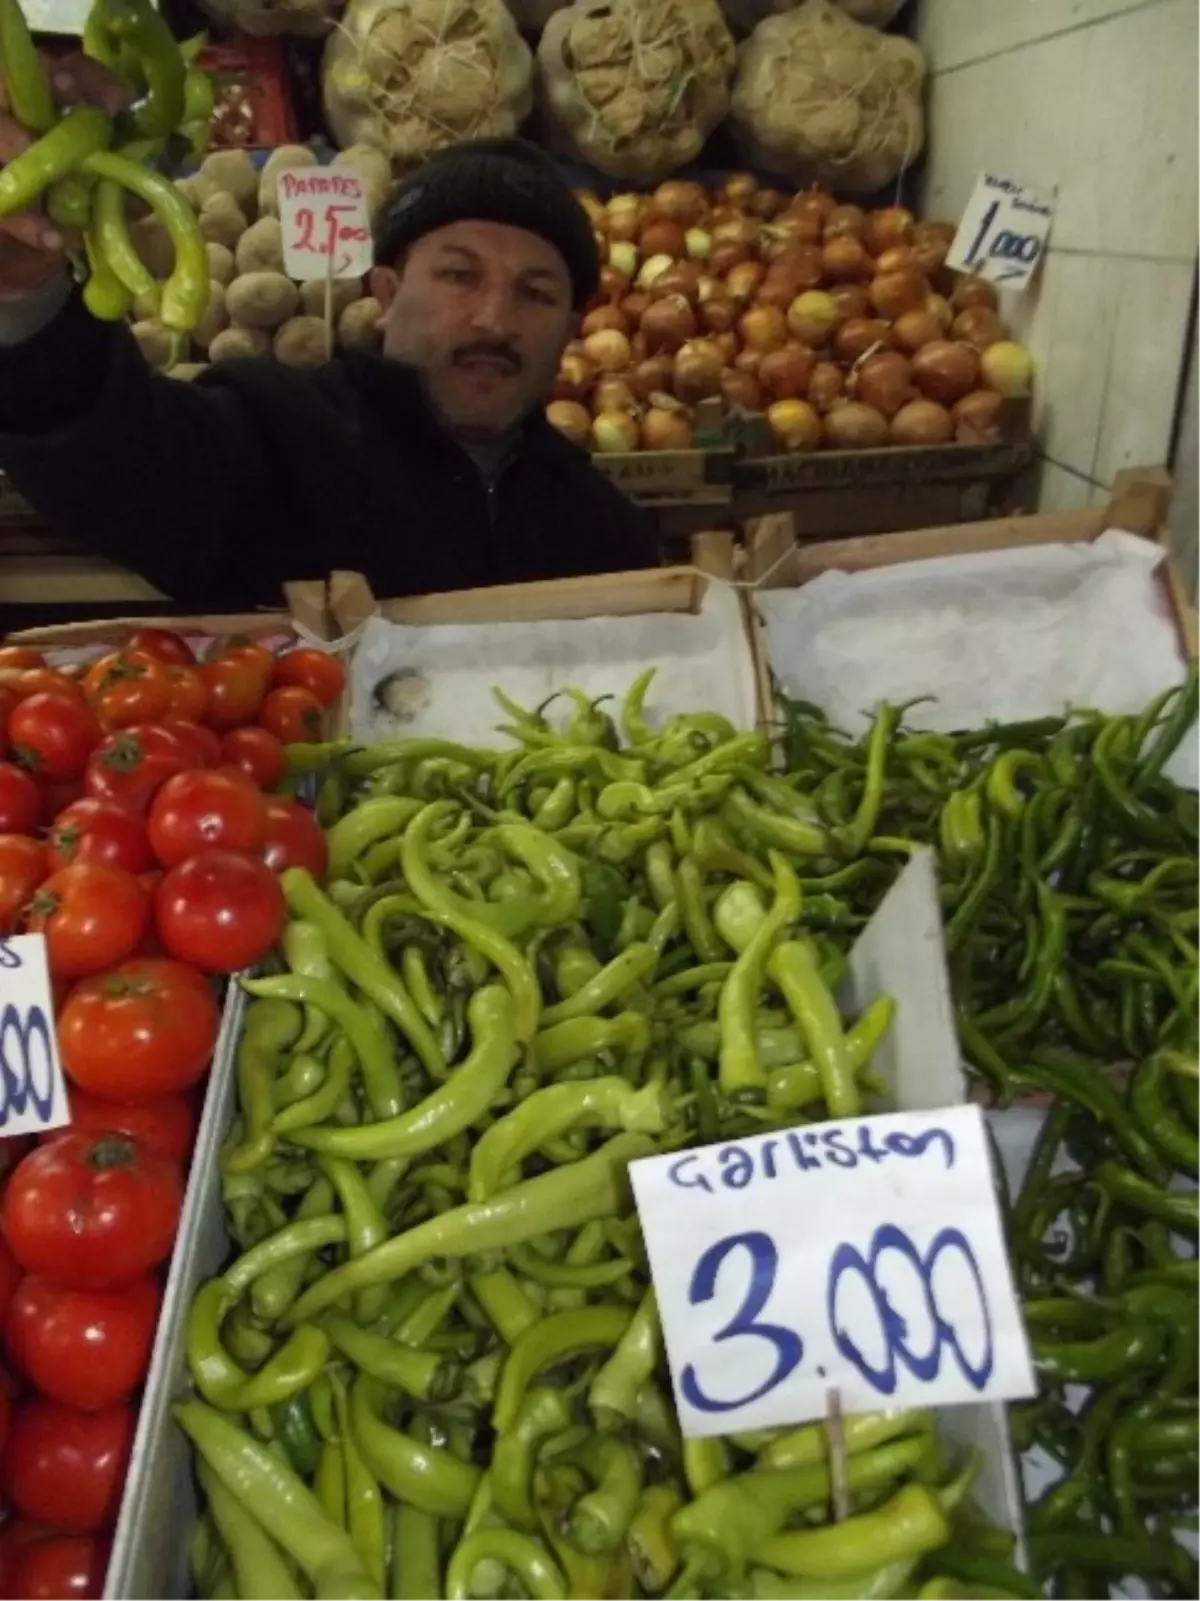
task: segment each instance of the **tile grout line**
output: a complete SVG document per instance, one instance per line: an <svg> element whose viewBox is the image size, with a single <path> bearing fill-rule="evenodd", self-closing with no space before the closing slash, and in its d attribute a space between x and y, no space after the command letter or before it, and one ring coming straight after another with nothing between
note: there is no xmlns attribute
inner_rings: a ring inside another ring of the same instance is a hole
<svg viewBox="0 0 1200 1601"><path fill-rule="evenodd" d="M1089 28L1098 27L1119 17L1129 16L1167 2L1164 0L1140 0L1140 3L1102 17L1072 24L1063 28L1008 46L985 55L958 62L952 66L940 68L933 62L929 77L947 77L959 71L1010 55L1048 41L1062 38Z"/></svg>

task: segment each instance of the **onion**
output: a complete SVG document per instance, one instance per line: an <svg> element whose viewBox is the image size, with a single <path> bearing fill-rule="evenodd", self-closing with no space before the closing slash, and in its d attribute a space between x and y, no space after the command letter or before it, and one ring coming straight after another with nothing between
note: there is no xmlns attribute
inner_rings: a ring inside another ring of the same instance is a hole
<svg viewBox="0 0 1200 1601"><path fill-rule="evenodd" d="M609 263L605 263L600 266L599 285L597 303L615 300L629 289L631 275L624 272Z"/></svg>
<svg viewBox="0 0 1200 1601"><path fill-rule="evenodd" d="M872 269L870 258L860 241L849 235L828 239L822 250L822 265L825 278L831 283L858 282L869 277Z"/></svg>
<svg viewBox="0 0 1200 1601"><path fill-rule="evenodd" d="M639 438L637 422L630 413L623 411L600 412L592 423L590 432L593 449L600 453L618 453L631 452L637 449Z"/></svg>
<svg viewBox="0 0 1200 1601"><path fill-rule="evenodd" d="M923 346L942 338L943 328L933 312L924 307L903 312L893 324L891 331L892 342L901 350L910 354L918 350Z"/></svg>
<svg viewBox="0 0 1200 1601"><path fill-rule="evenodd" d="M864 232L866 224L866 213L861 207L851 204L841 204L833 207L826 216L823 236L827 241L839 237L853 237L860 240Z"/></svg>
<svg viewBox="0 0 1200 1601"><path fill-rule="evenodd" d="M906 207L892 206L873 211L867 214L863 240L869 252L877 257L892 246L907 244L911 240L915 224L914 216Z"/></svg>
<svg viewBox="0 0 1200 1601"><path fill-rule="evenodd" d="M849 363L857 362L875 345L886 342L889 334L889 325L881 320L866 318L853 318L843 323L834 334L834 351L838 358Z"/></svg>
<svg viewBox="0 0 1200 1601"><path fill-rule="evenodd" d="M608 248L608 264L616 271L623 275L626 280L631 280L637 270L639 257L637 246L630 240L613 241Z"/></svg>
<svg viewBox="0 0 1200 1601"><path fill-rule="evenodd" d="M913 358L912 367L913 380L923 395L948 407L976 387L979 375L979 356L972 347L964 343L939 339L922 347Z"/></svg>
<svg viewBox="0 0 1200 1601"><path fill-rule="evenodd" d="M1004 397L992 390L975 390L958 401L953 408L956 441L969 444L985 444L997 441L1001 438Z"/></svg>
<svg viewBox="0 0 1200 1601"><path fill-rule="evenodd" d="M951 327L954 317L953 309L945 296L939 293L931 293L926 296L925 307L936 319L943 332L948 331Z"/></svg>
<svg viewBox="0 0 1200 1601"><path fill-rule="evenodd" d="M704 304L709 298L726 296L726 289L724 283L718 278L710 274L702 272L698 280L696 298L698 304Z"/></svg>
<svg viewBox="0 0 1200 1601"><path fill-rule="evenodd" d="M718 293L701 302L699 308L699 323L705 330L715 333L722 333L733 329L739 315L739 309L733 300L727 295Z"/></svg>
<svg viewBox="0 0 1200 1601"><path fill-rule="evenodd" d="M747 208L751 215L766 220L770 220L785 210L789 203L788 196L782 191L772 188L764 187L757 190L750 198Z"/></svg>
<svg viewBox="0 0 1200 1601"><path fill-rule="evenodd" d="M645 337L640 328L630 336L630 357L631 363L635 364L640 362L648 356Z"/></svg>
<svg viewBox="0 0 1200 1601"><path fill-rule="evenodd" d="M786 451L791 452L814 449L820 442L822 426L818 413L808 402L800 399L786 399L775 402L767 408L766 420L774 440Z"/></svg>
<svg viewBox="0 0 1200 1601"><path fill-rule="evenodd" d="M800 246L818 247L821 239L820 225L811 218L787 213L775 222L765 225L760 231L757 242L757 252L762 259L771 261L790 249Z"/></svg>
<svg viewBox="0 0 1200 1601"><path fill-rule="evenodd" d="M881 273L873 279L868 289L868 294L872 305L879 315L890 320L898 317L905 311L922 307L928 290L926 283L918 273L910 270L901 270L889 273Z"/></svg>
<svg viewBox="0 0 1200 1601"><path fill-rule="evenodd" d="M728 367L722 374L721 385L722 395L727 406L750 412L762 411L763 397L761 386L751 373Z"/></svg>
<svg viewBox="0 0 1200 1601"><path fill-rule="evenodd" d="M686 251L686 239L684 230L679 223L667 217L654 217L643 226L638 241L639 247L645 256L665 254L674 259L682 257Z"/></svg>
<svg viewBox="0 0 1200 1601"><path fill-rule="evenodd" d="M787 340L787 324L783 313L778 307L766 305L755 305L744 313L739 320L737 332L745 345L766 352L781 347Z"/></svg>
<svg viewBox="0 0 1200 1601"><path fill-rule="evenodd" d="M820 413L825 414L843 396L845 387L845 378L841 369L833 362L821 361L814 367L809 383L807 397Z"/></svg>
<svg viewBox="0 0 1200 1601"><path fill-rule="evenodd" d="M869 406L855 401L845 401L833 406L823 422L825 440L836 449L867 449L881 447L889 441L889 428L887 420L881 413Z"/></svg>
<svg viewBox="0 0 1200 1601"><path fill-rule="evenodd" d="M797 295L800 287L793 275L786 269L781 269L774 264L768 271L755 297L755 303L765 305L774 306L785 312Z"/></svg>
<svg viewBox="0 0 1200 1601"><path fill-rule="evenodd" d="M760 225L756 219L737 214L714 223L712 229L714 247L727 243L743 245L747 250L752 250L757 242Z"/></svg>
<svg viewBox="0 0 1200 1601"><path fill-rule="evenodd" d="M601 329L583 340L585 355L603 372L623 371L630 364L632 352L629 338L618 329Z"/></svg>
<svg viewBox="0 0 1200 1601"><path fill-rule="evenodd" d="M556 398L545 407L545 417L556 429L577 445L587 445L591 431L592 420L586 408L577 401Z"/></svg>
<svg viewBox="0 0 1200 1601"><path fill-rule="evenodd" d="M823 191L813 187L794 196L787 208L788 213L804 216L812 219L823 229L831 214L837 209L832 196Z"/></svg>
<svg viewBox="0 0 1200 1601"><path fill-rule="evenodd" d="M620 309L629 322L630 326L636 326L640 321L642 314L651 302L652 297L646 291L632 291L621 299L619 303Z"/></svg>
<svg viewBox="0 0 1200 1601"><path fill-rule="evenodd" d="M750 248L746 245L734 242L712 243L706 264L711 274L723 278L736 266L750 260Z"/></svg>
<svg viewBox="0 0 1200 1601"><path fill-rule="evenodd" d="M590 393L597 375L597 366L583 351L565 351L560 361L560 365L551 392L555 400L583 401Z"/></svg>
<svg viewBox="0 0 1200 1601"><path fill-rule="evenodd" d="M580 205L587 214L590 224L594 230L604 230L607 222L607 212L605 207L593 191L586 189L574 190L575 197Z"/></svg>
<svg viewBox="0 0 1200 1601"><path fill-rule="evenodd" d="M650 257L643 262L636 276L636 286L641 289L649 289L663 273L670 269L674 263L674 258L662 253Z"/></svg>
<svg viewBox="0 0 1200 1601"><path fill-rule="evenodd" d="M954 424L950 412L945 406L929 399L916 399L903 406L892 419L891 434L893 442L899 445L938 445L947 443L953 438Z"/></svg>
<svg viewBox="0 0 1200 1601"><path fill-rule="evenodd" d="M642 359L627 375L628 382L639 400L648 400L654 392L669 392L674 368L673 358L665 353Z"/></svg>
<svg viewBox="0 0 1200 1601"><path fill-rule="evenodd" d="M837 304L841 320L846 321L855 318L869 318L872 310L869 297L865 287L860 284L840 284L832 287L829 292Z"/></svg>
<svg viewBox="0 0 1200 1601"><path fill-rule="evenodd" d="M645 208L644 197L636 194L622 194L610 198L606 205L606 219L602 226L611 240L631 241L635 239L644 216Z"/></svg>
<svg viewBox="0 0 1200 1601"><path fill-rule="evenodd" d="M725 276L726 291L736 300L748 301L754 296L766 276L766 269L763 263L755 261L742 261L730 269Z"/></svg>
<svg viewBox="0 0 1200 1601"><path fill-rule="evenodd" d="M797 244L790 247L776 258L773 267L788 273L795 283L797 292L818 287L823 283L824 272L822 248L811 244Z"/></svg>
<svg viewBox="0 0 1200 1601"><path fill-rule="evenodd" d="M837 302L831 294L820 290L811 289L799 294L787 308L786 319L789 331L805 345L818 349L830 336L842 317Z"/></svg>
<svg viewBox="0 0 1200 1601"><path fill-rule="evenodd" d="M688 229L685 235L685 241L686 253L689 259L700 261L707 261L712 249L712 236L708 230L698 227L693 227Z"/></svg>
<svg viewBox="0 0 1200 1601"><path fill-rule="evenodd" d="M646 412L641 421L639 433L641 447L645 450L687 450L692 447L693 435L691 422L682 410L669 409L659 406L653 406Z"/></svg>
<svg viewBox="0 0 1200 1601"><path fill-rule="evenodd" d="M650 198L653 210L661 217L673 220L686 229L701 220L709 210L707 192L700 183L688 180L674 179L661 183Z"/></svg>
<svg viewBox="0 0 1200 1601"><path fill-rule="evenodd" d="M781 348L767 352L763 357L756 375L761 387L770 398L777 400L800 398L806 394L816 360L814 353L805 346L795 342L790 342Z"/></svg>
<svg viewBox="0 0 1200 1601"><path fill-rule="evenodd" d="M610 304L603 304L586 313L581 322L581 332L585 340L589 335L604 329L615 329L623 333L628 333L630 326L626 315L620 307Z"/></svg>
<svg viewBox="0 0 1200 1601"><path fill-rule="evenodd" d="M697 263L684 260L675 262L653 280L652 291L655 297L665 294L681 294L689 300L697 298L700 276L700 269Z"/></svg>
<svg viewBox="0 0 1200 1601"><path fill-rule="evenodd" d="M736 370L744 372L756 377L764 352L751 347L744 347L735 354L732 365Z"/></svg>
<svg viewBox="0 0 1200 1601"><path fill-rule="evenodd" d="M999 299L996 289L988 280L974 275L960 275L956 279L951 296L951 303L955 311L961 311L973 306L982 306L994 310L998 309Z"/></svg>
<svg viewBox="0 0 1200 1601"><path fill-rule="evenodd" d="M1008 399L1029 395L1033 373L1032 357L1026 348L1012 341L1003 340L990 345L979 357L981 379L986 386Z"/></svg>
<svg viewBox="0 0 1200 1601"><path fill-rule="evenodd" d="M938 222L919 222L914 229L912 246L921 270L928 275L933 273L943 266L957 230L953 224Z"/></svg>
<svg viewBox="0 0 1200 1601"><path fill-rule="evenodd" d="M592 409L595 414L611 411L636 411L638 398L628 379L628 375L607 374L601 377L595 387L592 399Z"/></svg>
<svg viewBox="0 0 1200 1601"><path fill-rule="evenodd" d="M917 273L921 271L915 251L908 245L891 246L879 255L875 263L875 274L880 274L900 271Z"/></svg>
<svg viewBox="0 0 1200 1601"><path fill-rule="evenodd" d="M962 340L981 352L1006 337L1006 330L998 314L988 306L970 306L953 317L951 330L955 338Z"/></svg>
<svg viewBox="0 0 1200 1601"><path fill-rule="evenodd" d="M738 337L735 331L730 330L722 332L715 333L710 336L710 341L720 353L723 360L726 364L731 363L739 352L740 347Z"/></svg>
<svg viewBox="0 0 1200 1601"><path fill-rule="evenodd" d="M849 389L854 398L890 418L913 397L912 376L908 359L897 351L881 351L865 357L851 374Z"/></svg>
<svg viewBox="0 0 1200 1601"><path fill-rule="evenodd" d="M718 395L721 390L721 377L726 365L720 350L709 341L701 339L686 343L675 357L673 385L675 397L689 404L695 404L704 399Z"/></svg>
<svg viewBox="0 0 1200 1601"><path fill-rule="evenodd" d="M757 180L750 173L738 173L731 176L722 187L720 193L727 203L740 207L746 206L759 187Z"/></svg>
<svg viewBox="0 0 1200 1601"><path fill-rule="evenodd" d="M696 319L691 307L682 295L673 294L654 301L644 312L640 324L640 331L645 339L648 355L660 350L676 351L696 332Z"/></svg>

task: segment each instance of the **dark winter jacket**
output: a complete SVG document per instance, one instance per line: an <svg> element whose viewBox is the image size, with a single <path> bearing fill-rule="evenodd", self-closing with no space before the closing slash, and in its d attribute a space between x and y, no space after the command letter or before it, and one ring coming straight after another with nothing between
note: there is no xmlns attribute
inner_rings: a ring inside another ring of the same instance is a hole
<svg viewBox="0 0 1200 1601"><path fill-rule="evenodd" d="M0 350L0 466L53 529L138 572L180 604L217 610L278 603L283 580L323 577L336 568L364 571L378 596L418 594L653 565L657 558L649 521L540 416L528 423L519 447L491 484L432 418L413 369L367 353L348 353L316 369L299 370L257 360L222 363L193 384L150 373L127 329L93 321L74 296L53 322L24 344Z"/></svg>

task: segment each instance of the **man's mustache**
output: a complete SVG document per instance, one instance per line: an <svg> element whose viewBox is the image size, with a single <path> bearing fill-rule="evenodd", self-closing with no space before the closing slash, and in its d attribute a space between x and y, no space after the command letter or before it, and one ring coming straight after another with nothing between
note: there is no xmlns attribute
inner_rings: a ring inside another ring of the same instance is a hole
<svg viewBox="0 0 1200 1601"><path fill-rule="evenodd" d="M523 365L518 353L503 341L479 341L470 345L456 348L451 359L457 364L479 359L494 361L505 366L514 373L521 371Z"/></svg>

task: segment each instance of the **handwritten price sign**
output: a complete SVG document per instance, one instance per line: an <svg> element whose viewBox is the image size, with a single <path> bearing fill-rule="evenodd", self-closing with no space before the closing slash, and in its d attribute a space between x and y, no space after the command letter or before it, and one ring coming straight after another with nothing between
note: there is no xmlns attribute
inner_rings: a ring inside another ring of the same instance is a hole
<svg viewBox="0 0 1200 1601"><path fill-rule="evenodd" d="M1022 290L1029 285L1044 251L1053 215L1051 206L1012 180L984 173L977 181L946 259L952 269L981 276L1007 289Z"/></svg>
<svg viewBox="0 0 1200 1601"><path fill-rule="evenodd" d="M934 1113L899 1113L793 1130L639 1161L630 1170L650 1261L683 1432L694 1437L804 1421L825 1415L835 1389L845 1411L932 1406L1034 1395L1028 1344L1015 1297L993 1188L985 1130L979 1107L961 1106Z"/></svg>
<svg viewBox="0 0 1200 1601"><path fill-rule="evenodd" d="M278 173L278 199L286 274L294 279L359 278L373 266L372 238L369 215L361 178L346 168L286 167Z"/></svg>
<svg viewBox="0 0 1200 1601"><path fill-rule="evenodd" d="M33 1133L67 1124L70 1117L53 1025L53 1007L44 943L42 935L22 935L0 941L0 1136Z"/></svg>

